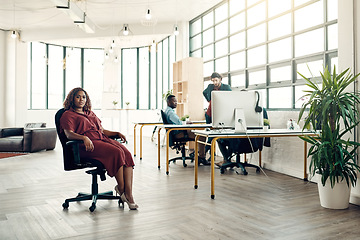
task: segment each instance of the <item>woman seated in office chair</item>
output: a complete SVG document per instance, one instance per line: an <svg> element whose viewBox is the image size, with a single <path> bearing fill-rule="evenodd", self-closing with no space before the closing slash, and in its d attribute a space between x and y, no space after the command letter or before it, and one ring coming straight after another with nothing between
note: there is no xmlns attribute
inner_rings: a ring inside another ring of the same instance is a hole
<svg viewBox="0 0 360 240"><path fill-rule="evenodd" d="M110 137L115 137L120 138L122 142L126 142L125 136L119 132L110 131L103 129L100 119L91 110L91 101L86 91L81 88L74 88L69 93L64 103L64 107L66 110L60 120L61 131L63 131L69 140L82 140L84 143L80 145L80 157L95 159L101 162L105 167L109 176L111 177L115 176L118 185L115 186L116 193L120 195L123 202L126 202L131 210L135 210L139 207L135 202L132 194L133 172L134 162L131 153L119 142L109 138Z"/></svg>

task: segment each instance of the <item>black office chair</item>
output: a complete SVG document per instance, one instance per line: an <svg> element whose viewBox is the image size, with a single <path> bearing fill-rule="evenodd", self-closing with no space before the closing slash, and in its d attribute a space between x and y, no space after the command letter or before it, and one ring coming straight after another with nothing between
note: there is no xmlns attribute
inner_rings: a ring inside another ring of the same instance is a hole
<svg viewBox="0 0 360 240"><path fill-rule="evenodd" d="M217 140L220 150L225 158L225 163L221 164L220 171L222 175L228 167L231 169L235 167L240 168L243 174L247 175L246 167L250 167L255 168L257 173L260 172L260 167L256 165L248 163L246 160L246 153L253 153L257 151L262 151L263 146L270 147L270 138L253 138L249 139L245 138L233 139L221 139ZM263 115L264 119L268 119L267 111L263 107ZM244 160L246 161L242 162L240 161L240 154L245 154ZM236 156L236 161L232 163L231 158Z"/></svg>
<svg viewBox="0 0 360 240"><path fill-rule="evenodd" d="M73 140L69 141L66 136L64 132L60 132L60 119L65 111L64 107L56 112L55 118L55 122L58 136L62 145L63 151L64 170L69 171L86 168L94 168L86 171L86 173L92 175L92 182L91 193L80 193L75 197L66 199L62 205L64 209L68 209L69 205L69 202L92 200L92 203L89 209L92 213L96 207L96 203L98 199L118 200L119 208L122 203L120 196L114 196L112 191L102 193L98 193L97 174L100 178L103 182L106 178L105 174L106 170L104 166L100 161L92 159L85 159L80 157L79 150L79 144L83 142L78 140Z"/></svg>
<svg viewBox="0 0 360 240"><path fill-rule="evenodd" d="M257 151L262 151L263 147L263 143L264 139L262 138L254 138L250 139L242 138L237 139L218 139L218 143L220 150L225 158L225 163L221 164L220 171L222 175L228 167L231 169L235 167L240 168L243 174L247 175L246 167L252 167L256 169L256 172L260 172L260 167L256 165L251 164L246 161L246 153L253 153ZM243 162L240 161L240 154L245 154L245 161ZM234 162L230 160L235 156L237 161ZM227 146L225 151L224 146Z"/></svg>
<svg viewBox="0 0 360 240"><path fill-rule="evenodd" d="M169 135L169 144L170 148L176 150L177 155L180 151L181 153L181 157L176 157L169 160L169 164L171 162L176 162L176 160L182 160L183 162L183 166L186 167L187 167L187 165L185 161L186 159L191 160L192 163L194 160L194 153L190 154L190 156L186 156L186 143L189 141L194 141L193 139L189 138L186 136L183 138L175 138L174 136L174 132L172 131ZM171 124L167 119L166 115L161 109L161 114L163 123L166 124Z"/></svg>

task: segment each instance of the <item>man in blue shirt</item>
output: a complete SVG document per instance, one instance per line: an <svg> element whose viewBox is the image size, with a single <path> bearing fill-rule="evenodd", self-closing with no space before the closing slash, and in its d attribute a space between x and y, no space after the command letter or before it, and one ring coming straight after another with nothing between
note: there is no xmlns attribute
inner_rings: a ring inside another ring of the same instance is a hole
<svg viewBox="0 0 360 240"><path fill-rule="evenodd" d="M168 122L175 125L182 125L182 123L179 117L175 112L174 110L177 106L177 100L175 96L170 94L167 98L167 106L168 106L164 112L166 116ZM175 130L174 133L174 139L187 137L192 139L195 140L195 134L189 130ZM201 163L204 165L210 165L209 160L208 162L205 158L205 145L201 144L199 144L199 163ZM205 141L205 137L200 137L199 140L201 141Z"/></svg>

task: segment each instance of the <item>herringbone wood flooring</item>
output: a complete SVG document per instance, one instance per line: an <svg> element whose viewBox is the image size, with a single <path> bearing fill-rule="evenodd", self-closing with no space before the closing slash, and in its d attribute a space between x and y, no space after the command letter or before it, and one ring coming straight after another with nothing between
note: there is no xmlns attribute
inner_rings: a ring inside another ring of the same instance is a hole
<svg viewBox="0 0 360 240"><path fill-rule="evenodd" d="M196 191L193 187L194 183L193 163L189 163L186 169L181 163L171 164L169 177L165 173L165 148L162 148L162 157L161 170L157 169L157 147L148 138L144 138L143 160L135 157L134 184L134 198L140 206L139 211L130 211L127 207L119 208L116 201L99 200L95 212L89 213L90 202L72 203L67 211L62 209L63 199L74 196L80 191L86 192L90 190L91 177L82 170L67 172L63 171L61 147L59 143L54 151L34 153L0 160L0 239L164 239L360 239L360 206L351 205L348 210L329 210L320 207L316 184L303 182L302 180L265 170L266 174L257 174L254 169L248 169L249 175L238 175L233 171L228 171L222 175L216 170L215 200L210 200L210 167L204 166L199 167L199 187ZM116 181L108 177L105 182L100 182L99 191L112 190ZM129 139L128 149L133 150L132 139Z"/></svg>

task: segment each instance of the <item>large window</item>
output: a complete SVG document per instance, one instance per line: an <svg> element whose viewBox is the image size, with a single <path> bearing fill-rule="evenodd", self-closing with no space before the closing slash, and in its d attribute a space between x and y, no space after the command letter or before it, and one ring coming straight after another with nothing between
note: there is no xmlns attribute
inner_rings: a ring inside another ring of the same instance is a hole
<svg viewBox="0 0 360 240"><path fill-rule="evenodd" d="M31 78L32 80L30 84L31 96L31 108L36 109L42 109L46 108L46 90L47 92L46 85L47 87L46 80L47 73L46 66L46 60L47 56L46 45L38 43L33 43L31 51L32 65Z"/></svg>
<svg viewBox="0 0 360 240"><path fill-rule="evenodd" d="M123 102L131 109L135 109L137 104L137 97L136 93L137 85L137 49L123 49L122 52L123 65L122 80L123 84L122 85Z"/></svg>
<svg viewBox="0 0 360 240"><path fill-rule="evenodd" d="M174 36L170 36L157 43L150 46L133 49L123 49L122 52L123 72L122 76L123 94L123 102L130 102L129 107L137 109L160 109L165 107L162 95L172 89L172 81L173 77L172 72L172 65L175 61L176 44Z"/></svg>
<svg viewBox="0 0 360 240"><path fill-rule="evenodd" d="M320 80L319 73L326 65L331 69L337 62L337 50L338 46L337 37L337 0L224 0L216 6L190 21L190 56L202 57L204 61L204 87L208 84L212 71L220 72L233 88L256 89L263 92L266 99L266 107L274 109L291 109L298 108L302 89L306 89L305 82L297 73L297 71L308 77L313 77Z"/></svg>
<svg viewBox="0 0 360 240"><path fill-rule="evenodd" d="M84 49L84 59L83 63L84 67L84 76L83 85L86 90L91 97L91 101L94 109L101 108L102 98L102 92L97 90L103 86L103 51L96 49Z"/></svg>
<svg viewBox="0 0 360 240"><path fill-rule="evenodd" d="M28 92L29 96L28 109L57 109L62 106L63 101L69 91L76 87L82 87L86 89L91 97L93 109L100 109L102 105L102 99L104 80L104 58L105 54L103 49L89 49L59 46L42 43L34 42L30 44L30 58L31 62ZM176 45L176 40L175 36L169 36L156 44L149 46L121 50L121 56L114 58L114 62L109 62L106 64L119 64L119 58L121 58L121 66L119 65L118 69L122 69L117 80L118 84L122 86L120 97L121 107L125 108L127 102L130 109L153 109L165 107L162 95L172 89L172 80L173 76L172 65L175 61Z"/></svg>
<svg viewBox="0 0 360 240"><path fill-rule="evenodd" d="M64 67L64 51L63 47L51 45L49 45L48 50L49 54L48 55L48 108L53 109L59 108L63 102L63 92L64 86L63 81L64 75L63 77ZM43 100L44 102L44 97Z"/></svg>

